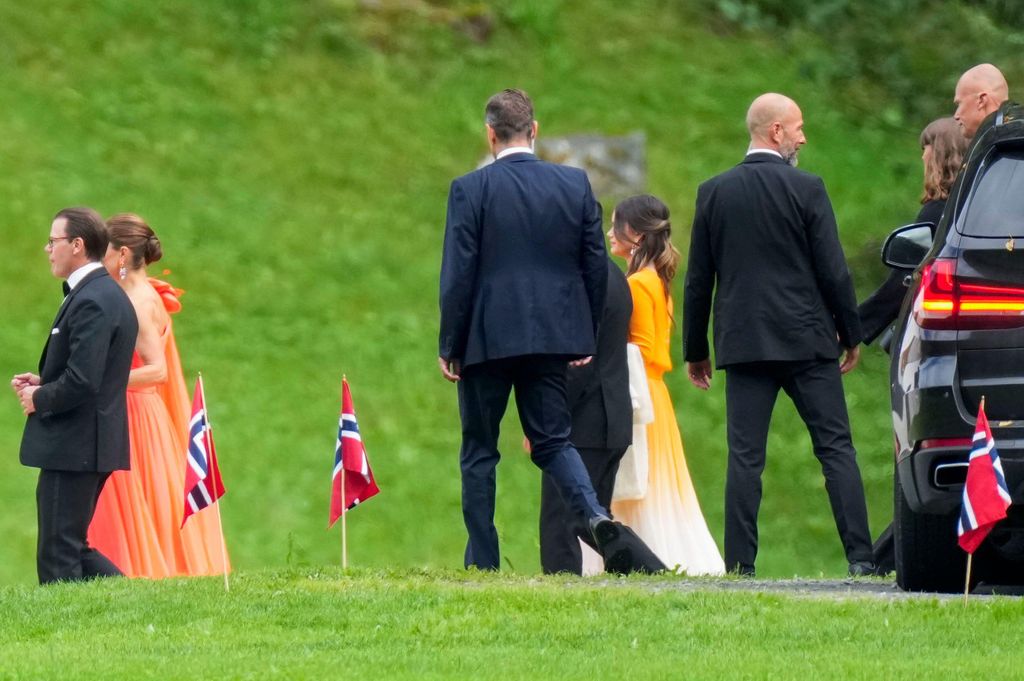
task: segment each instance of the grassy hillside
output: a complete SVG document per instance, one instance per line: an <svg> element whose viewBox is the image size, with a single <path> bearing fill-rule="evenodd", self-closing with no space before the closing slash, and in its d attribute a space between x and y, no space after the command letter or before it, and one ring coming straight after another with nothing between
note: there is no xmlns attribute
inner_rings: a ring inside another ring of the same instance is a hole
<svg viewBox="0 0 1024 681"><path fill-rule="evenodd" d="M679 591L663 578L601 581L561 578L546 580L437 571L428 575L414 571L341 573L337 570L258 571L237 576L229 594L216 578L129 583L122 580L51 588L11 587L0 589L0 606L7 615L0 636L0 667L5 677L21 679L162 679L225 678L240 679L352 677L398 679L664 679L828 679L871 680L882 678L978 679L1003 678L1022 661L1011 637L991 634L1019 629L1023 619L1017 601L1003 598L975 600L966 611L958 601L913 600L849 597L827 598L736 592L713 587Z"/></svg>
<svg viewBox="0 0 1024 681"><path fill-rule="evenodd" d="M370 567L459 566L463 547L457 460L459 433L455 391L436 374L436 290L446 193L450 179L472 168L484 153L481 107L489 94L510 85L526 88L535 99L542 134L646 132L650 188L673 208L677 244L685 253L696 185L739 160L746 145L743 117L748 101L766 89L788 92L803 105L808 143L800 164L824 177L836 206L842 237L863 295L881 276L876 247L888 230L915 215L919 184L917 125L903 131L842 111L835 98L802 78L797 54L763 34L722 35L693 3L511 0L505 3L222 0L135 3L58 0L40 5L0 1L0 233L4 247L0 263L0 377L34 368L59 298L42 249L51 216L64 205L89 204L106 214L134 210L149 219L164 243L165 260L154 269L188 292L175 326L189 381L202 369L227 487L223 509L230 549L237 567L332 564L338 558L340 538L325 528L341 374L348 373L363 435L383 493L349 516L352 561ZM770 435L759 571L763 575L840 574L845 568L816 461L794 410L782 400ZM34 473L16 462L23 417L11 396L0 403L0 536L5 537L0 582L29 584L34 578ZM669 379L695 482L713 533L721 541L725 449L723 384L701 395L676 371ZM890 455L884 355L872 349L846 385L876 532L890 516ZM507 459L500 468L498 522L507 565L524 574L538 571L536 522L539 474L519 451L517 424L510 416L502 440ZM488 40L478 43L469 25L491 27Z"/></svg>

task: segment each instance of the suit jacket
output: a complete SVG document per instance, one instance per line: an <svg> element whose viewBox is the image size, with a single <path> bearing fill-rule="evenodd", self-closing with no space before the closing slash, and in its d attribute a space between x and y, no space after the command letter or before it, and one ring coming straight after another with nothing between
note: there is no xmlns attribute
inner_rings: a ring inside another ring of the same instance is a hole
<svg viewBox="0 0 1024 681"><path fill-rule="evenodd" d="M84 472L106 472L129 468L129 451L126 406L126 388L138 331L135 311L125 292L102 268L88 274L68 295L58 312L39 364L41 386L32 396L36 411L27 418L20 453L21 464L42 469Z"/></svg>
<svg viewBox="0 0 1024 681"><path fill-rule="evenodd" d="M864 343L871 343L896 320L908 290L903 281L911 271L893 268L881 286L859 305L858 310L863 332ZM924 203L914 222L930 222L937 225L941 217L946 201L938 199Z"/></svg>
<svg viewBox="0 0 1024 681"><path fill-rule="evenodd" d="M440 316L439 357L461 360L464 366L495 359L534 354L580 357L594 354L596 330L603 307L608 272L600 206L594 198L586 174L582 170L544 162L525 152L508 156L453 181L449 193L440 282Z"/></svg>
<svg viewBox="0 0 1024 681"><path fill-rule="evenodd" d="M632 443L632 408L626 352L632 306L632 300L628 283L623 273L612 261L608 260L607 294L597 339L597 350L593 361L581 367L569 367L567 375L568 402L572 417L572 428L570 439L576 447L592 449L624 449Z"/></svg>
<svg viewBox="0 0 1024 681"><path fill-rule="evenodd" d="M851 348L861 342L861 330L853 287L839 239L832 207L821 179L791 166L773 154L749 154L741 164L701 185L698 191L684 295L684 354L686 361L699 361L709 357L707 330L714 288L714 338L717 367L754 361L834 359L840 355L840 345Z"/></svg>

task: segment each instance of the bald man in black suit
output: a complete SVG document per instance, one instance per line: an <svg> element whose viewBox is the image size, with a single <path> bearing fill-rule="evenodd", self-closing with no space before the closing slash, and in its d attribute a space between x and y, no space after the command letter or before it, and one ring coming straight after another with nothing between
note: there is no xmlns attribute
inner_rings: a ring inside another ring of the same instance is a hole
<svg viewBox="0 0 1024 681"><path fill-rule="evenodd" d="M699 186L684 295L684 353L691 383L708 390L712 374L707 334L714 292L714 338L717 366L725 370L729 453L725 516L725 562L727 570L752 576L758 544L757 521L769 423L779 389L786 391L807 426L826 481L826 487L851 576L875 573L862 480L852 442L841 376L857 364L862 333L853 288L839 239L833 211L822 179L795 168L798 150L805 142L801 110L790 98L770 92L755 99L746 118L752 141L744 162Z"/></svg>

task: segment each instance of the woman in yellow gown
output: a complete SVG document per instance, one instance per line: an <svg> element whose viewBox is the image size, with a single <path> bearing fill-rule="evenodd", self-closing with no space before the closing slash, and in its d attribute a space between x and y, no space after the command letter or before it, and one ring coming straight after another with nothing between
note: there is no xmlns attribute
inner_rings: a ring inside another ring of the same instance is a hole
<svg viewBox="0 0 1024 681"><path fill-rule="evenodd" d="M162 253L159 239L139 216L123 213L107 221L110 244L103 264L119 282L133 303L139 320L139 335L129 378L127 399L131 470L116 472L109 477L99 498L89 533L89 544L100 549L129 577L163 578L179 575L206 575L223 573L226 560L216 516L209 512L195 516L182 528L187 437L190 405L169 315L180 310L180 290L146 275L146 266L160 259Z"/></svg>
<svg viewBox="0 0 1024 681"><path fill-rule="evenodd" d="M681 437L663 374L672 368L670 349L673 307L670 289L680 255L672 244L668 207L656 197L641 194L622 201L615 209L608 234L612 254L626 259L628 280L633 300L633 313L630 321L629 342L637 345L643 357L655 419L646 426L649 474L646 494L641 499L613 502L612 512L616 519L633 528L667 566L690 575L716 575L725 573L723 559L708 529L687 469Z"/></svg>

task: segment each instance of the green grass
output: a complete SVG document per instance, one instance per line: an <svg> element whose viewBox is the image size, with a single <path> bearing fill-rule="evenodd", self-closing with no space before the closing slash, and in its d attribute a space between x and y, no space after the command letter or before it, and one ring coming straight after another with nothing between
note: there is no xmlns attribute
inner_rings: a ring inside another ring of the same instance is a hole
<svg viewBox="0 0 1024 681"><path fill-rule="evenodd" d="M824 177L836 206L842 237L862 295L883 277L876 247L890 228L913 219L919 188L917 129L902 131L838 109L836 97L803 79L797 55L765 35L724 35L714 32L695 2L515 1L491 5L496 28L482 45L451 26L446 11L471 12L475 3L225 0L136 3L59 0L39 5L0 0L0 240L0 377L34 368L59 298L42 250L51 215L67 204L89 204L106 214L134 210L147 218L162 238L169 280L188 291L175 326L189 382L202 369L228 494L222 503L229 547L238 569L333 564L339 538L325 531L341 374L348 373L365 442L383 493L350 515L352 562L372 568L461 566L463 543L457 460L459 432L455 392L436 372L437 283L446 194L451 178L472 168L485 153L481 119L486 96L510 84L525 87L536 101L542 134L647 132L650 188L674 210L675 242L685 252L697 183L739 161L746 146L743 116L750 99L766 89L789 92L804 106L808 140L801 166ZM808 436L788 401L780 400L769 442L759 575L840 575L846 568ZM719 376L710 395L691 389L678 369L668 377L693 477L713 534L721 542L725 460L724 391ZM4 536L0 584L30 584L34 579L34 472L16 463L23 419L13 398L0 402L0 536ZM846 384L874 530L887 524L892 500L885 357L871 348ZM538 572L538 473L519 451L518 427L513 416L505 424L497 517L506 566L524 575Z"/></svg>
<svg viewBox="0 0 1024 681"><path fill-rule="evenodd" d="M229 594L217 578L147 582L119 580L44 588L10 587L1 589L0 674L5 678L127 679L248 678L529 679L687 679L892 678L962 679L1002 678L1023 661L1013 634L1024 624L1024 614L1012 598L975 599L965 611L958 599L891 600L853 596L823 599L767 593L730 592L715 588L676 590L672 579L603 580L511 577L440 571L342 572L336 568L253 572L236 575Z"/></svg>

